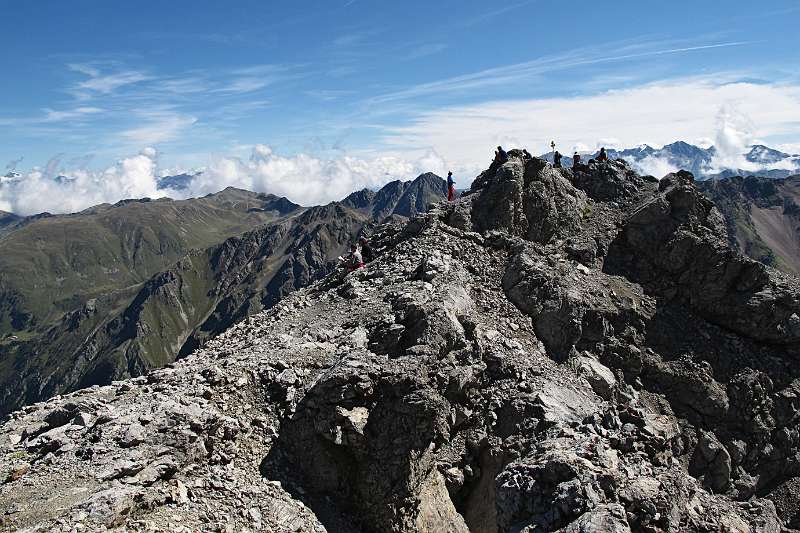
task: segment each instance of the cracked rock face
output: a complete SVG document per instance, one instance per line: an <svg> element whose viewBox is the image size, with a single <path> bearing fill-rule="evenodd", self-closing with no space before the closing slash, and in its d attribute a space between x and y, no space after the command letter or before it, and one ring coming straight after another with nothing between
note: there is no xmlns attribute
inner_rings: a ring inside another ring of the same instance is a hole
<svg viewBox="0 0 800 533"><path fill-rule="evenodd" d="M273 308L238 324L179 362L139 378L80 391L14 412L0 427L0 531L269 531L510 533L515 532L791 532L800 526L800 387L797 282L732 252L715 207L696 190L690 175L679 173L657 183L616 162L583 167L576 174L511 150L508 162L481 173L466 196L399 225L382 227L373 244L379 258L345 277L332 276L290 295Z"/></svg>

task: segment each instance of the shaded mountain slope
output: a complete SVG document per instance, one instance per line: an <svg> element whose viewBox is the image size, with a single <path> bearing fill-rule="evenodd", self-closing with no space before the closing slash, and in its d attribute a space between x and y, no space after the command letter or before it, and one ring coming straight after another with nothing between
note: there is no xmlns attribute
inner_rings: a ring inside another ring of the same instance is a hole
<svg viewBox="0 0 800 533"><path fill-rule="evenodd" d="M17 215L0 210L0 235L7 231L9 231L8 228L18 222L22 218Z"/></svg>
<svg viewBox="0 0 800 533"><path fill-rule="evenodd" d="M7 509L0 528L33 532L113 529L132 531L230 530L461 533L793 532L800 524L800 318L799 281L737 253L729 244L722 214L697 188L690 173L677 173L661 181L636 175L622 162L589 166L576 174L511 150L508 162L483 172L458 202L443 204L402 224L383 228L375 242L382 251L377 261L341 280L333 276L289 295L279 305L238 323L179 362L145 376L52 399L8 416L0 431L0 508Z"/></svg>
<svg viewBox="0 0 800 533"><path fill-rule="evenodd" d="M447 194L445 181L440 177L432 173L424 173L411 182L394 181L384 186L378 191L366 189L352 193L341 202L345 205L367 214L378 223L385 221L388 216L395 215L406 217L410 217L425 211L430 203L441 200Z"/></svg>
<svg viewBox="0 0 800 533"><path fill-rule="evenodd" d="M746 255L774 267L796 275L800 274L800 203L800 176L776 179L761 177L738 177L710 180L699 183L698 187L716 204L725 217L732 245Z"/></svg>

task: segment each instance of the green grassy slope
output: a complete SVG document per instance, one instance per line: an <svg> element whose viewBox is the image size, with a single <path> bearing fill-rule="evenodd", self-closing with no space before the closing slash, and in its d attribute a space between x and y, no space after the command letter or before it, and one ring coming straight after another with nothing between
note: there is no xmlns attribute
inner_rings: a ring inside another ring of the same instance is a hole
<svg viewBox="0 0 800 533"><path fill-rule="evenodd" d="M167 200L122 202L113 206L103 205L72 215L37 217L19 223L0 238L0 338L10 333L18 334L43 327L92 298L143 282L193 249L207 247L258 226L278 220L299 208L284 199L233 189L226 190L203 198L180 201Z"/></svg>

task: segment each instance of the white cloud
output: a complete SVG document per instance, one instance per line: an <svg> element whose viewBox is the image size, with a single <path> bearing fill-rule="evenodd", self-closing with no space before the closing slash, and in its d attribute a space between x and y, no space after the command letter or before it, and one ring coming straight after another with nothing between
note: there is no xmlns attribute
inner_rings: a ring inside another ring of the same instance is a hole
<svg viewBox="0 0 800 533"><path fill-rule="evenodd" d="M236 94L253 92L274 84L287 81L298 78L301 74L292 72L292 67L287 65L267 64L235 69L231 72L229 78L218 88L213 92L226 93L232 93Z"/></svg>
<svg viewBox="0 0 800 533"><path fill-rule="evenodd" d="M73 170L61 171L71 179L65 180L53 179L59 163L55 157L47 169L35 168L16 183L0 185L0 209L26 215L47 211L53 213L76 212L91 206L106 202L115 202L122 199L165 196L163 192L157 190L155 151L146 148L141 154L122 159L113 166L101 171Z"/></svg>
<svg viewBox="0 0 800 533"><path fill-rule="evenodd" d="M68 69L85 75L91 77L96 77L100 75L100 69L96 68L89 64L72 63L67 65Z"/></svg>
<svg viewBox="0 0 800 533"><path fill-rule="evenodd" d="M745 83L721 83L715 79L682 79L648 84L629 89L609 91L594 95L569 98L548 98L491 102L469 106L449 107L419 114L405 127L386 128L383 140L386 146L398 150L430 148L465 167L484 166L492 148L506 140L510 146L525 146L533 153L548 153L551 139L561 146L597 146L601 139L610 145L635 146L644 138L656 145L663 145L679 139L695 139L714 136L720 125L720 109L734 107L749 118L753 125L752 137L764 138L797 135L800 121L800 85Z"/></svg>
<svg viewBox="0 0 800 533"><path fill-rule="evenodd" d="M34 169L17 183L0 185L0 209L26 215L47 211L53 213L75 212L103 202L112 203L126 198L159 197L168 195L175 198L185 198L217 192L229 186L284 196L297 203L308 205L322 204L341 199L352 192L365 188L377 188L396 179L409 180L424 172L432 171L442 175L446 174L446 164L436 152L425 152L411 159L396 155L373 157L345 156L328 160L303 153L289 157L275 153L271 147L261 144L253 146L250 158L246 160L235 157L217 157L208 164L186 191L157 190L158 178L165 174L157 165L158 152L150 147L142 149L140 154L125 158L106 170L98 171L60 169L60 158L53 158L47 169ZM68 176L69 180L53 180L58 173Z"/></svg>
<svg viewBox="0 0 800 533"><path fill-rule="evenodd" d="M183 132L197 122L196 117L167 112L143 113L145 120L144 125L122 131L120 135L123 139L134 145L149 145L161 143L177 139Z"/></svg>
<svg viewBox="0 0 800 533"><path fill-rule="evenodd" d="M756 170L761 166L746 160L745 155L754 141L754 132L756 128L751 119L737 107L736 102L725 102L719 109L717 120L718 124L715 142L716 153L711 165L711 172L718 172L726 168L739 169L751 171Z"/></svg>
<svg viewBox="0 0 800 533"><path fill-rule="evenodd" d="M49 108L42 108L43 115L31 117L0 118L0 125L17 127L56 123L70 121L74 124L80 123L92 117L92 115L97 115L106 111L102 108L87 106L82 106L67 110L56 110Z"/></svg>
<svg viewBox="0 0 800 533"><path fill-rule="evenodd" d="M602 147L618 149L619 148L625 148L624 144L619 138L613 137L608 137L604 138L601 138L596 141L595 147L596 149Z"/></svg>
<svg viewBox="0 0 800 533"><path fill-rule="evenodd" d="M239 78L232 81L220 90L221 92L242 93L255 91L263 88L271 84L272 80L265 78L245 77L243 78Z"/></svg>
<svg viewBox="0 0 800 533"><path fill-rule="evenodd" d="M609 45L579 48L555 55L541 57L524 62L494 67L479 71L416 85L372 98L369 102L379 105L405 100L414 100L426 96L449 95L456 93L473 91L490 87L506 86L540 78L544 74L589 66L644 58L677 54L683 54L710 49L743 46L751 43L743 41L716 43L707 45L659 48L665 44L653 41L621 46L613 43Z"/></svg>
<svg viewBox="0 0 800 533"><path fill-rule="evenodd" d="M714 145L714 140L709 137L701 137L694 140L693 144L703 149L707 149Z"/></svg>
<svg viewBox="0 0 800 533"><path fill-rule="evenodd" d="M211 162L193 184L189 191L192 196L216 192L226 187L231 186L288 197L292 201L305 205L322 204L343 198L351 192L365 188L377 188L396 179L410 179L424 172L431 171L443 174L445 170L445 162L434 152L424 153L414 160L391 155L387 155L370 159L350 156L333 159L324 159L301 153L291 157L282 156L274 152L270 146L259 144L254 147L249 161L230 157L218 158Z"/></svg>
<svg viewBox="0 0 800 533"><path fill-rule="evenodd" d="M104 94L108 94L123 86L149 80L151 77L137 71L124 71L106 75L95 75L84 81L77 84L78 88L86 90L95 91Z"/></svg>
<svg viewBox="0 0 800 533"><path fill-rule="evenodd" d="M670 173L676 172L680 169L669 162L665 159L652 156L648 156L640 161L632 163L635 169L641 174L651 175L660 179Z"/></svg>
<svg viewBox="0 0 800 533"><path fill-rule="evenodd" d="M775 146L775 148L789 154L793 155L800 154L800 143L782 143Z"/></svg>
<svg viewBox="0 0 800 533"><path fill-rule="evenodd" d="M84 106L69 110L63 110L59 111L46 108L44 109L45 115L41 120L43 122L55 122L67 120L71 120L83 118L87 116L101 113L105 110L97 107Z"/></svg>

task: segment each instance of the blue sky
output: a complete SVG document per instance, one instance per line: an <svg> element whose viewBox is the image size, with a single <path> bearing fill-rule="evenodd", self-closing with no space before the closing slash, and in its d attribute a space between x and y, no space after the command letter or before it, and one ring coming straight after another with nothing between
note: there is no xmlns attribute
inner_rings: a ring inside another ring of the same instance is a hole
<svg viewBox="0 0 800 533"><path fill-rule="evenodd" d="M519 1L515 2L328 0L324 2L205 1L117 2L86 0L0 1L3 82L0 86L0 164L26 173L36 166L50 173L98 170L139 154L153 158L153 173L212 166L225 157L252 161L255 146L276 172L290 164L304 170L344 166L351 172L381 172L380 177L341 180L340 186L377 185L392 175L417 172L425 164L469 173L479 169L495 144L522 145L543 153L552 137L564 148L593 148L598 144L666 143L676 139L712 143L729 129L737 142L763 141L790 149L800 144L800 101L796 29L800 8L796 1L765 1L756 6L742 1L592 2Z"/></svg>

